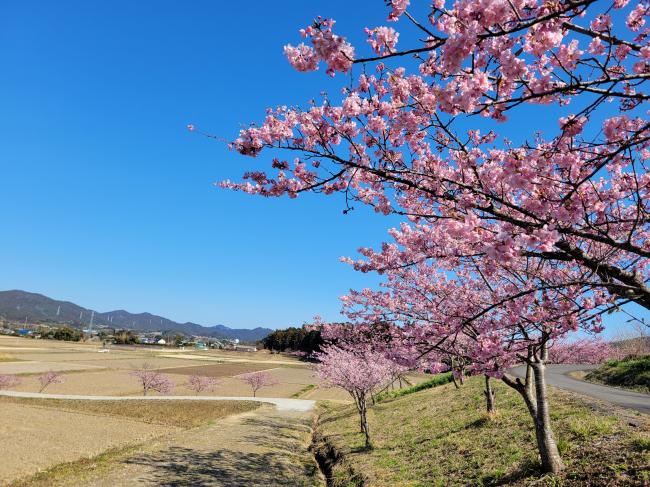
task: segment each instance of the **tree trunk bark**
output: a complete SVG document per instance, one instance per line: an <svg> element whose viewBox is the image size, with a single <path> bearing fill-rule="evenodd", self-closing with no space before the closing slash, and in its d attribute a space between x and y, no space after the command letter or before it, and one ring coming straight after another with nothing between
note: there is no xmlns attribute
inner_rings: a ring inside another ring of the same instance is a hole
<svg viewBox="0 0 650 487"><path fill-rule="evenodd" d="M550 421L548 402L546 390L544 363L534 363L528 365L525 384L518 378L514 380L506 375L502 377L503 382L517 391L523 397L534 423L537 444L542 466L542 470L546 473L559 473L564 467L554 438ZM533 376L535 381L530 380Z"/></svg>
<svg viewBox="0 0 650 487"><path fill-rule="evenodd" d="M370 437L369 428L367 420L367 409L365 399L362 402L361 420L362 424L362 430L364 434L365 438L365 446L368 450L372 448Z"/></svg>
<svg viewBox="0 0 650 487"><path fill-rule="evenodd" d="M556 474L560 472L564 467L553 433L550 421L549 409L545 378L545 365L542 363L536 363L532 366L535 379L535 387L537 412L535 420L537 442L542 464L542 469L547 472Z"/></svg>
<svg viewBox="0 0 650 487"><path fill-rule="evenodd" d="M486 403L487 413L491 415L496 413L495 402L495 392L492 387L489 375L485 375L485 389L484 393L486 398Z"/></svg>

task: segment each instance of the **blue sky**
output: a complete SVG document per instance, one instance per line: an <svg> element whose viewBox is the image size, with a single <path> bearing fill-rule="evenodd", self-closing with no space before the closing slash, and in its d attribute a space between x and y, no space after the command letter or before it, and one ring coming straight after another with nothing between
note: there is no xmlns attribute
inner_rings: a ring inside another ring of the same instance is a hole
<svg viewBox="0 0 650 487"><path fill-rule="evenodd" d="M282 56L282 45L301 41L296 31L320 13L338 19L337 28L365 51L362 28L385 24L386 11L379 0L373 9L363 2L333 1L223 2L195 1L5 2L0 14L0 82L4 115L0 120L0 153L3 237L0 241L0 289L25 289L104 311L121 307L133 312L150 311L176 320L241 327L282 327L308 320L316 313L327 319L338 319L338 297L352 287L372 286L377 279L357 273L337 261L340 255L354 255L357 246L379 244L392 221L361 208L343 217L341 198L304 197L297 201L255 198L214 188L212 182L237 177L252 161L227 150L225 145L186 132L187 122L226 139L234 138L240 126L262 119L265 107L281 104L303 104L324 89L335 93L344 79L330 80L323 71L307 75L296 73ZM536 115L536 128L556 121L541 110Z"/></svg>

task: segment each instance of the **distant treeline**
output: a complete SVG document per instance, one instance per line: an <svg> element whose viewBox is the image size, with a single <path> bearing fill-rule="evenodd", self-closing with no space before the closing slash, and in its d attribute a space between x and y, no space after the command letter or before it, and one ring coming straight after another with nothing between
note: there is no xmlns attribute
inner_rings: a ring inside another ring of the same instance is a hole
<svg viewBox="0 0 650 487"><path fill-rule="evenodd" d="M320 346L324 343L319 330L306 331L304 328L291 327L283 330L276 330L263 339L262 343L264 347L269 350L283 352L301 352L307 355L320 350Z"/></svg>

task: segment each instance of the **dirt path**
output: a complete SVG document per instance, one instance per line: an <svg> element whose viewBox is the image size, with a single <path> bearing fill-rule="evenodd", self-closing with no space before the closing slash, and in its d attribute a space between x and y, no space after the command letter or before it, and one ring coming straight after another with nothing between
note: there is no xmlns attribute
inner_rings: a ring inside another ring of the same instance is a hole
<svg viewBox="0 0 650 487"><path fill-rule="evenodd" d="M58 394L37 393L17 391L0 391L0 396L24 398L45 399L79 400L90 401L126 401L130 400L177 401L249 401L274 404L278 410L291 410L307 412L313 409L315 401L309 400L286 398L277 398L238 396L157 396L108 396L86 395Z"/></svg>
<svg viewBox="0 0 650 487"><path fill-rule="evenodd" d="M138 453L125 459L117 460L91 477L70 479L58 485L64 486L95 487L144 486L188 486L205 487L210 486L249 487L264 486L325 486L313 457L308 451L311 435L310 425L312 414L298 411L278 410L271 406L263 406L255 411L226 418L208 426L185 431L154 441Z"/></svg>

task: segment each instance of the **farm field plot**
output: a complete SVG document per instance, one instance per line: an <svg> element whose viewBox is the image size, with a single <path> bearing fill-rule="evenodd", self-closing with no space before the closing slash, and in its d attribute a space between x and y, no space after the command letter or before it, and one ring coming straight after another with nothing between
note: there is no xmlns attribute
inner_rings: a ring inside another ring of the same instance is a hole
<svg viewBox="0 0 650 487"><path fill-rule="evenodd" d="M58 384L52 384L45 392L49 393L60 394L103 395L130 395L139 393L139 386L135 379L129 375L127 370L119 371L102 370L98 371L89 371L69 373L63 373L65 382ZM35 375L22 378L21 384L11 389L28 392L38 392L39 388L38 376Z"/></svg>
<svg viewBox="0 0 650 487"><path fill-rule="evenodd" d="M61 362L39 361L22 361L18 362L4 362L0 363L0 373L5 374L32 374L39 373L51 370L56 371L75 371L102 368L100 365L94 365L80 364Z"/></svg>
<svg viewBox="0 0 650 487"><path fill-rule="evenodd" d="M99 454L103 451L130 443L137 443L179 429L175 427L149 424L128 419L66 411L7 402L4 398L0 401L3 419L0 423L0 441L3 446L3 459L0 463L0 484L5 485L12 480L61 463Z"/></svg>
<svg viewBox="0 0 650 487"><path fill-rule="evenodd" d="M0 427L0 440L5 448L0 466L0 484L4 485L11 481L66 462L73 462L98 455L106 451L125 447L213 422L230 415L250 411L257 408L260 404L241 401L209 402L162 402L152 401L106 402L5 398L0 398L0 407L3 412L3 421ZM47 475L43 485L49 485L52 479ZM27 481L22 485L31 485L32 481Z"/></svg>
<svg viewBox="0 0 650 487"><path fill-rule="evenodd" d="M186 365L181 367L164 368L164 372L169 374L192 375L194 374L211 377L230 377L246 373L269 369L269 366L264 364L242 363L209 363L205 365L199 364ZM182 362L187 364L187 361Z"/></svg>
<svg viewBox="0 0 650 487"><path fill-rule="evenodd" d="M223 362L246 363L255 363L277 365L287 365L297 367L308 367L308 365L294 359L290 359L286 357L276 358L272 358L273 356L262 352L258 352L254 354L249 354L237 353L227 354L221 351L214 354L194 354L184 353L175 355L169 354L162 355L163 357L178 358L183 358L189 360L201 360Z"/></svg>

